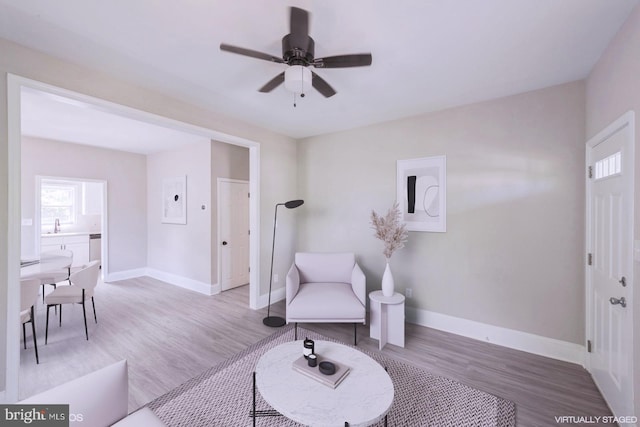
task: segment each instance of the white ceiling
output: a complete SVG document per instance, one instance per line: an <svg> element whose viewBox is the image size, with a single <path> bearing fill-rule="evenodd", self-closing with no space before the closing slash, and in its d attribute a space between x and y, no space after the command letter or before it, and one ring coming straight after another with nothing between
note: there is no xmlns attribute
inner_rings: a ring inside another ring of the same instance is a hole
<svg viewBox="0 0 640 427"><path fill-rule="evenodd" d="M175 150L196 143L207 143L210 139L168 128L135 120L108 112L95 106L29 88L23 88L21 92L21 129L23 135L51 139L65 142L78 143L123 151L145 154Z"/></svg>
<svg viewBox="0 0 640 427"><path fill-rule="evenodd" d="M260 0L224 0L160 2L156 0L0 0L0 37L73 61L228 115L297 138L331 132L513 94L585 78L638 0L294 0L277 2ZM316 57L351 53L372 52L372 67L317 70L339 93L327 100L314 90L293 109L292 96L281 86L268 95L256 91L286 66L219 51L219 44L223 42L281 56L281 37L288 32L288 5L295 5L311 11L310 35L316 40Z"/></svg>

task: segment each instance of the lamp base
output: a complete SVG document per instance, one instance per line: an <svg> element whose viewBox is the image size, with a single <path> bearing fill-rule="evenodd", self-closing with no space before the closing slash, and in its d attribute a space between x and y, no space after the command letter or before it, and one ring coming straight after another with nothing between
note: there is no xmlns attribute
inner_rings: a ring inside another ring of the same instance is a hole
<svg viewBox="0 0 640 427"><path fill-rule="evenodd" d="M287 321L283 318L275 316L268 316L270 317L265 317L263 320L263 324L270 327L281 327L285 325Z"/></svg>

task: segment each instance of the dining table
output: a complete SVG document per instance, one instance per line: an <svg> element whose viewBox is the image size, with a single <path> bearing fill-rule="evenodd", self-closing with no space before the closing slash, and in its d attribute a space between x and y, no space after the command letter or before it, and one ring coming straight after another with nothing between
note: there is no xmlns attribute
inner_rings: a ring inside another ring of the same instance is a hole
<svg viewBox="0 0 640 427"><path fill-rule="evenodd" d="M25 263L20 270L20 279L40 279L49 277L53 273L67 268L70 264L70 258L65 256L51 256L49 257L37 260L33 260Z"/></svg>

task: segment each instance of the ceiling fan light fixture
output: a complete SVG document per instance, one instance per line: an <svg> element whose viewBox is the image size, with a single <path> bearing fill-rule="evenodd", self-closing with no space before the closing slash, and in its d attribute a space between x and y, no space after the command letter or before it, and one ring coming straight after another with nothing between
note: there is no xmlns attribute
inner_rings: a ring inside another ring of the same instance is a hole
<svg viewBox="0 0 640 427"><path fill-rule="evenodd" d="M368 53L337 55L319 58L315 58L315 42L309 34L309 11L295 7L291 7L289 24L290 32L282 38L282 58L274 55L223 43L220 44L220 50L232 53L275 63L287 65L287 69L274 77L258 90L262 93L269 93L284 83L286 89L293 93L294 105L298 96L303 97L312 87L327 99L333 96L337 93L321 76L312 71L310 67L326 69L370 66L372 62L372 54Z"/></svg>
<svg viewBox="0 0 640 427"><path fill-rule="evenodd" d="M307 67L300 65L291 65L285 70L284 83L286 89L296 94L305 94L312 88L312 72Z"/></svg>

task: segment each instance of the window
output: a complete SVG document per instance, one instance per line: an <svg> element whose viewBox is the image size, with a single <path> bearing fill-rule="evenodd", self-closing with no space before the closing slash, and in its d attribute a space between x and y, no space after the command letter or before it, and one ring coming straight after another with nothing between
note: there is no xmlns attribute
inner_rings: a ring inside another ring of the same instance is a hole
<svg viewBox="0 0 640 427"><path fill-rule="evenodd" d="M605 178L614 175L621 173L621 152L617 152L605 158L600 160L595 163L595 178L596 180Z"/></svg>
<svg viewBox="0 0 640 427"><path fill-rule="evenodd" d="M41 185L41 223L44 225L53 225L58 218L61 224L71 224L75 223L76 217L76 202L78 194L78 188L77 184L60 181L43 181Z"/></svg>

